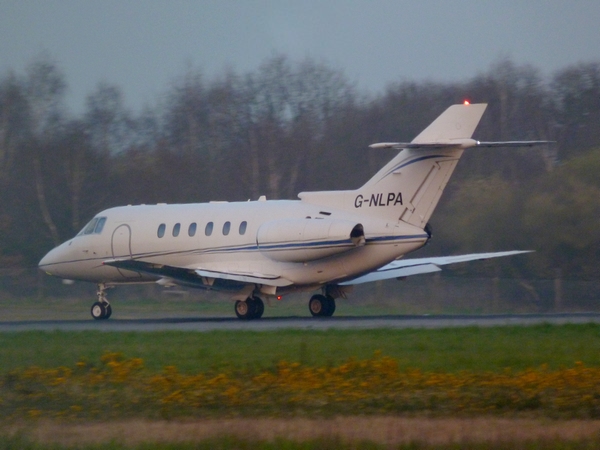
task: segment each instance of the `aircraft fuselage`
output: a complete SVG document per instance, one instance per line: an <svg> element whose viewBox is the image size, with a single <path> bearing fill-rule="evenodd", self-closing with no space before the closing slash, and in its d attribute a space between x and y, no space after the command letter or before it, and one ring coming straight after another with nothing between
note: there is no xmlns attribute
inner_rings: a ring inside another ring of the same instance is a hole
<svg viewBox="0 0 600 450"><path fill-rule="evenodd" d="M95 218L105 220L100 232L82 230L80 234L51 251L40 263L40 268L53 275L70 279L107 283L125 283L155 281L163 277L147 273L123 269L104 264L108 260L138 260L153 264L216 271L267 274L289 280L289 288L282 286L277 289L278 294L304 286L312 286L344 280L368 272L423 246L428 238L427 233L416 227L399 221L393 222L297 201L280 201L219 202L199 204L147 205L116 207L100 212ZM301 252L343 244L336 242L312 241L287 239L277 241L279 245L261 246L257 237L264 224L281 220L283 225L292 221L312 221L317 225L336 221L360 224L364 230L364 245L349 246L338 253L314 259L303 259ZM291 256L284 260L274 251L287 251ZM221 290L236 289L235 284L221 284ZM218 284L203 287L218 289Z"/></svg>

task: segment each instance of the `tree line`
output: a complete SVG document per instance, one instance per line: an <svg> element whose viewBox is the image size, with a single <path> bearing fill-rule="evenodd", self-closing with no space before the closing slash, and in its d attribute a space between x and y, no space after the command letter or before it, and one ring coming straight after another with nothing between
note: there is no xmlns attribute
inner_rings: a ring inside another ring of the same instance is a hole
<svg viewBox="0 0 600 450"><path fill-rule="evenodd" d="M544 77L537 68L503 59L463 82L401 81L390 83L382 93L368 94L358 89L342 71L310 59L295 62L280 54L266 59L257 70L243 74L230 69L210 80L199 70L189 69L170 83L156 104L134 113L127 108L121 88L102 81L87 97L83 114L71 115L64 104L67 81L58 64L46 55L34 59L23 73L10 72L0 77L0 268L33 267L46 251L77 233L94 214L110 206L145 203L171 203L268 198L294 198L301 190L356 189L394 155L367 148L370 143L382 141L409 141L448 106L465 100L490 104L474 137L483 140L540 139L557 143L537 149L477 149L466 152L431 222L435 240L420 254L442 254L519 248L536 250L535 256L493 264L493 270L519 277L552 277L558 269L566 277L590 279L600 274L600 62L581 63Z"/></svg>

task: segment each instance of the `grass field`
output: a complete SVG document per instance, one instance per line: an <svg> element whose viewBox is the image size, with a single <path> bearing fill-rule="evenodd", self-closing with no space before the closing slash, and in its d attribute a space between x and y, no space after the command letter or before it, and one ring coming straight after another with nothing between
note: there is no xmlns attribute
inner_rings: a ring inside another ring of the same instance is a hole
<svg viewBox="0 0 600 450"><path fill-rule="evenodd" d="M67 448L72 443L79 448L179 448L268 449L357 448L464 449L492 448L579 449L600 447L600 325L581 325L442 329L432 330L361 330L236 332L232 331L131 333L75 332L20 332L0 334L0 438L0 448ZM162 427L174 427L162 437L148 432ZM59 440L73 426L70 436L84 436L79 441ZM122 440L136 428L140 439L131 441ZM437 443L423 438L437 434L446 436ZM37 442L53 442L57 447L38 446ZM149 442L178 441L176 446ZM100 440L90 442L85 436L98 436ZM455 420L444 426L435 420ZM266 422L253 422L255 416L265 418ZM477 420L493 420L485 424L474 425ZM150 420L147 425L130 420ZM189 448L182 439L189 435ZM201 435L198 429L212 430Z"/></svg>
<svg viewBox="0 0 600 450"><path fill-rule="evenodd" d="M506 368L521 370L546 364L550 369L573 366L577 360L589 367L600 367L600 324L554 326L544 325L525 327L460 328L427 330L423 329L331 330L327 331L291 330L257 332L218 331L202 333L186 332L155 332L151 333L119 332L36 332L0 333L0 371L5 373L9 370L33 366L48 368L73 365L80 361L98 361L105 352L118 352L130 358L142 358L148 371L159 371L166 366L176 366L180 372L190 374L208 370L218 370L222 368L263 369L272 367L281 360L312 366L330 366L340 364L351 358L368 359L377 351L398 361L400 368L412 368L428 371L454 372L463 371L501 371Z"/></svg>

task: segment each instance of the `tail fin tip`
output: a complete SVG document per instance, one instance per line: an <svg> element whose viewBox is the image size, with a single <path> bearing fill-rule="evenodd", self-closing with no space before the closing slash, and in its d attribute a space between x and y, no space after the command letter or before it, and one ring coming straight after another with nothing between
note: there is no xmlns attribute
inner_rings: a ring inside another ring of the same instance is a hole
<svg viewBox="0 0 600 450"><path fill-rule="evenodd" d="M411 142L414 143L425 143L451 139L466 139L471 138L487 106L484 102L479 104L456 104L449 107Z"/></svg>

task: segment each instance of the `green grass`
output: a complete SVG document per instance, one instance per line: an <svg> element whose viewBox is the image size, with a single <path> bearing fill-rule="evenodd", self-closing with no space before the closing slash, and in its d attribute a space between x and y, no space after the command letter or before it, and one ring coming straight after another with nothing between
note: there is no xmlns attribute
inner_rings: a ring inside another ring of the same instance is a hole
<svg viewBox="0 0 600 450"><path fill-rule="evenodd" d="M399 361L401 368L417 368L427 371L455 372L463 370L478 371L500 371L508 367L518 370L547 364L551 369L571 366L578 360L590 367L600 367L600 324L568 325L507 326L486 328L416 329L339 330L319 331L305 330L253 331L167 332L140 333L132 332L39 332L0 333L0 374L13 369L34 366L49 368L74 365L78 361L96 362L104 352L121 352L127 357L142 357L148 370L157 371L168 365L175 365L182 373L193 373L226 367L257 369L272 367L274 363L283 360L317 366L340 364L350 358L367 359L378 351Z"/></svg>
<svg viewBox="0 0 600 450"><path fill-rule="evenodd" d="M104 352L121 352L127 357L141 357L149 371L160 371L165 366L174 365L183 373L194 373L224 367L246 369L272 368L274 363L281 360L296 361L315 366L334 365L351 358L363 359L372 357L374 352L378 351L399 361L401 368L418 368L424 371L455 372L464 370L473 372L490 371L499 372L508 367L518 370L547 364L549 368L572 367L577 360L589 367L600 367L600 324L581 325L547 325L481 328L378 330L332 330L328 331L288 330L261 332L242 331L125 333L119 332L26 332L0 333L0 376L13 369L34 366L49 368L74 365L77 361L84 360L96 364ZM370 449L389 448L380 444L364 442L343 442L337 439L310 439L299 442L283 439L268 441L252 441L229 437L205 439L192 443L152 443L128 445L118 442L71 446L36 442L23 435L10 437L0 432L0 450L18 448L33 450L50 449L61 450L72 449L140 449L149 450L207 448L224 449ZM434 446L420 443L395 446L390 448L420 450L489 449L503 450L515 448L547 450L600 448L600 440L595 438L572 441L553 440L494 443L465 443Z"/></svg>

